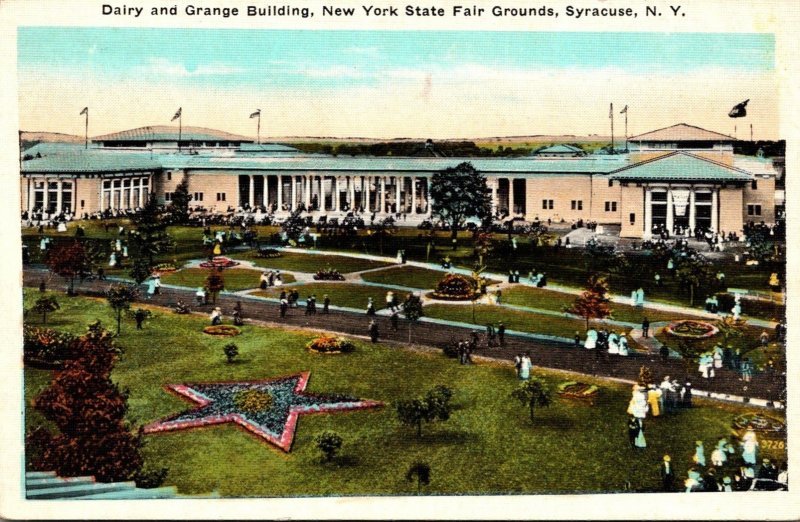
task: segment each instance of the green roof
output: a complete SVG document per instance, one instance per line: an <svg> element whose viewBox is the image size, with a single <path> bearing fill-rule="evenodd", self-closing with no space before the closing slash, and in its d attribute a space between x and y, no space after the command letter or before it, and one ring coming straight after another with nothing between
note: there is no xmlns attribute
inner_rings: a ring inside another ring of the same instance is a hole
<svg viewBox="0 0 800 522"><path fill-rule="evenodd" d="M148 142L165 141L169 142L178 141L179 135L181 141L235 142L252 142L253 139L219 130L200 127L185 126L181 129L177 126L168 126L162 125L142 127L94 137L92 138L92 142L117 141L131 141Z"/></svg>
<svg viewBox="0 0 800 522"><path fill-rule="evenodd" d="M551 158L547 159L527 158L462 158L416 157L361 157L314 155L283 157L241 157L198 155L192 156L172 154L163 154L158 157L165 169L218 169L280 171L316 171L370 173L389 175L393 172L414 172L422 174L436 172L468 161L481 173L538 174L573 174L610 173L627 164L627 159L622 156L599 158Z"/></svg>
<svg viewBox="0 0 800 522"><path fill-rule="evenodd" d="M743 170L684 152L674 152L669 154L624 167L611 173L609 178L620 180L642 180L693 181L748 181L752 179L752 175Z"/></svg>
<svg viewBox="0 0 800 522"><path fill-rule="evenodd" d="M535 154L585 154L585 151L583 149L566 144L560 144L541 149L535 152Z"/></svg>
<svg viewBox="0 0 800 522"><path fill-rule="evenodd" d="M38 158L22 161L21 173L72 173L135 172L161 169L161 165L157 158L151 158L149 154L135 153L137 154L94 151L90 149L88 151L49 155Z"/></svg>
<svg viewBox="0 0 800 522"><path fill-rule="evenodd" d="M260 144L252 143L241 143L241 144L236 152L251 153L261 152L272 153L299 153L300 151L296 148L285 145L272 143L264 143Z"/></svg>

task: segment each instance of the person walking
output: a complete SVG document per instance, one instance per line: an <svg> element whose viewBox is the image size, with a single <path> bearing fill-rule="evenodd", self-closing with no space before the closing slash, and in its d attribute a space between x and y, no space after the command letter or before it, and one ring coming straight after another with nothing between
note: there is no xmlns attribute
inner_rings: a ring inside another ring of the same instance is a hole
<svg viewBox="0 0 800 522"><path fill-rule="evenodd" d="M390 317L391 327L393 331L398 331L398 313L397 311L393 311Z"/></svg>
<svg viewBox="0 0 800 522"><path fill-rule="evenodd" d="M634 417L630 415L629 420L627 425L628 431L629 444L631 448L635 448L636 439L638 435L639 429L639 425L638 420Z"/></svg>
<svg viewBox="0 0 800 522"><path fill-rule="evenodd" d="M648 338L649 336L650 320L646 317L645 316L642 322L642 334L643 338Z"/></svg>
<svg viewBox="0 0 800 522"><path fill-rule="evenodd" d="M706 464L703 442L697 439L696 444L695 452L692 459L694 463L700 466L705 466Z"/></svg>
<svg viewBox="0 0 800 522"><path fill-rule="evenodd" d="M660 474L662 482L662 491L667 492L672 492L674 488L675 477L674 470L671 465L671 457L668 455L664 455L660 468Z"/></svg>
<svg viewBox="0 0 800 522"><path fill-rule="evenodd" d="M500 347L504 347L505 345L505 337L504 339L506 327L502 321L501 321L497 329L498 338Z"/></svg>
<svg viewBox="0 0 800 522"><path fill-rule="evenodd" d="M138 330L142 330L143 328L143 321L145 320L147 313L146 311L140 308L135 311L134 317L136 322L136 329Z"/></svg>
<svg viewBox="0 0 800 522"><path fill-rule="evenodd" d="M323 309L322 313L325 314L329 314L330 299L328 295L329 294L324 294L323 299Z"/></svg>
<svg viewBox="0 0 800 522"><path fill-rule="evenodd" d="M148 282L147 295L147 299L150 300L156 292L156 283L155 278L151 278Z"/></svg>
<svg viewBox="0 0 800 522"><path fill-rule="evenodd" d="M530 371L532 367L532 362L530 356L530 352L526 352L521 358L519 376L521 380L528 380L530 377Z"/></svg>
<svg viewBox="0 0 800 522"><path fill-rule="evenodd" d="M366 315L371 316L375 316L375 309L373 300L370 296L370 298L368 298L368 302L367 306Z"/></svg>
<svg viewBox="0 0 800 522"><path fill-rule="evenodd" d="M280 311L280 317L285 319L286 313L289 307L288 300L284 297L280 299L280 303L279 307Z"/></svg>

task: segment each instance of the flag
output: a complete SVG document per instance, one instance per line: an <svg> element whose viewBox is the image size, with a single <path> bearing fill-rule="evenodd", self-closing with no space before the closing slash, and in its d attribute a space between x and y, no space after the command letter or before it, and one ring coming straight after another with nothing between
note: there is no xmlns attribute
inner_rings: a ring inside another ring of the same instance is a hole
<svg viewBox="0 0 800 522"><path fill-rule="evenodd" d="M613 103L610 104L609 114L609 118L613 119Z"/></svg>
<svg viewBox="0 0 800 522"><path fill-rule="evenodd" d="M182 108L179 108L176 112L171 121L173 121L180 118L182 114Z"/></svg>
<svg viewBox="0 0 800 522"><path fill-rule="evenodd" d="M729 117L734 118L745 117L747 114L746 109L749 99L748 99L738 104L732 108L728 115Z"/></svg>
<svg viewBox="0 0 800 522"><path fill-rule="evenodd" d="M258 110L249 115L251 119L260 116L260 109L256 109Z"/></svg>
<svg viewBox="0 0 800 522"><path fill-rule="evenodd" d="M84 107L82 111L81 111L79 115L88 115L88 107Z"/></svg>
<svg viewBox="0 0 800 522"><path fill-rule="evenodd" d="M620 114L624 114L628 112L628 106L626 105L622 111L621 110Z"/></svg>

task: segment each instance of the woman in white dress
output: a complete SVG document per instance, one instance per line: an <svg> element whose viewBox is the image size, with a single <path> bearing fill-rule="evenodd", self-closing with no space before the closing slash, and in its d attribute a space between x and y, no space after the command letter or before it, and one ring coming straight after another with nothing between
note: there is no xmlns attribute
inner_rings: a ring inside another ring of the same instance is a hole
<svg viewBox="0 0 800 522"><path fill-rule="evenodd" d="M584 349L595 349L596 347L597 338L598 334L593 328L587 331L586 339L584 343Z"/></svg>
<svg viewBox="0 0 800 522"><path fill-rule="evenodd" d="M608 342L608 350L607 350L609 354L619 354L619 339L616 333L609 333Z"/></svg>

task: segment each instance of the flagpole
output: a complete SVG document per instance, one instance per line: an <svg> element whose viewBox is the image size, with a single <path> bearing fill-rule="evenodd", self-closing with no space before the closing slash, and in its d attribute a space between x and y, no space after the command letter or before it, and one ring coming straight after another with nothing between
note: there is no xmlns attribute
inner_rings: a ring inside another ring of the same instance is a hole
<svg viewBox="0 0 800 522"><path fill-rule="evenodd" d="M625 113L625 150L627 153L628 149L628 107L626 104Z"/></svg>
<svg viewBox="0 0 800 522"><path fill-rule="evenodd" d="M259 109L257 128L257 144L260 145L260 126L261 114Z"/></svg>
<svg viewBox="0 0 800 522"><path fill-rule="evenodd" d="M178 147L179 153L181 148L182 134L182 111L181 109L181 113L179 116L179 134Z"/></svg>
<svg viewBox="0 0 800 522"><path fill-rule="evenodd" d="M614 129L613 108L613 103L611 103L610 106L611 128L611 152L613 155L614 149Z"/></svg>
<svg viewBox="0 0 800 522"><path fill-rule="evenodd" d="M88 124L89 114L88 107L85 114L85 149L88 150Z"/></svg>

